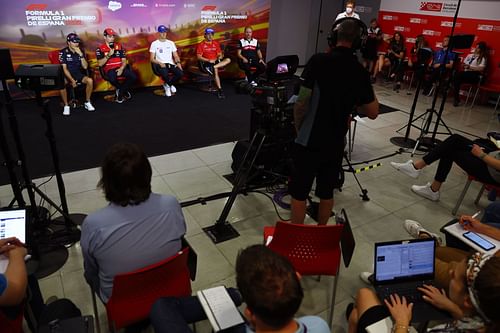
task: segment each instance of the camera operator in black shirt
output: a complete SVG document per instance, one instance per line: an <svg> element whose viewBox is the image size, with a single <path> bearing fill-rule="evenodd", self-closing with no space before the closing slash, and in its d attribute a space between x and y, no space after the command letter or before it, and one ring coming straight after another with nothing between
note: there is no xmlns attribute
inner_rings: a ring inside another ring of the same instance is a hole
<svg viewBox="0 0 500 333"><path fill-rule="evenodd" d="M315 54L308 62L301 76L302 82L298 99L294 107L294 119L297 132L293 159L294 165L290 186L292 217L292 223L304 223L306 208L306 200L316 177L316 194L320 199L318 215L318 223L322 225L327 223L333 207L333 189L341 171L349 118L356 105L358 111L373 119L378 116L379 106L370 82L370 75L353 54L353 46L361 36L361 21L347 18L335 23L331 33L336 36L336 41L331 41L331 52Z"/></svg>

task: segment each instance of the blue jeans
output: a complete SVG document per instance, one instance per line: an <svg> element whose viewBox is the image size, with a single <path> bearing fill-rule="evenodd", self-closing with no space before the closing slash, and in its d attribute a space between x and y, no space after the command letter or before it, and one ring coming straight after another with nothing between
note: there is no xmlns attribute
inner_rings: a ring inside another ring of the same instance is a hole
<svg viewBox="0 0 500 333"><path fill-rule="evenodd" d="M176 66L170 64L166 64L166 67L162 68L161 66L157 64L153 64L157 70L163 80L166 84L171 85L176 82L179 81L183 74L183 71L182 71ZM170 76L169 73L173 73Z"/></svg>
<svg viewBox="0 0 500 333"><path fill-rule="evenodd" d="M155 333L194 333L188 325L199 321L207 319L206 315L201 304L196 296L191 296L182 298L172 297L168 297L162 298L154 303L150 315L151 324L154 328ZM232 288L228 288L228 293L237 307L241 304L241 297L236 289ZM246 325L242 324L219 332L227 333L242 333L246 332Z"/></svg>

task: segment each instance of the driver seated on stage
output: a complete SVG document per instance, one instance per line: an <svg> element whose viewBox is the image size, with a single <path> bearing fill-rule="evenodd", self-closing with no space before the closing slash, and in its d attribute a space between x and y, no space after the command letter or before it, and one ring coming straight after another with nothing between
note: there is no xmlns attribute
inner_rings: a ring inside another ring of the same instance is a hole
<svg viewBox="0 0 500 333"><path fill-rule="evenodd" d="M116 103L122 103L126 99L130 99L131 95L129 89L136 80L137 78L136 74L127 67L126 51L121 44L115 41L116 34L114 30L110 28L106 28L104 31L104 39L105 43L98 47L95 52L98 64L102 69L107 77L106 79L116 88Z"/></svg>
<svg viewBox="0 0 500 333"><path fill-rule="evenodd" d="M200 63L201 69L213 77L217 88L217 97L224 100L225 96L222 90L219 74L219 70L229 64L232 61L228 58L224 58L220 45L217 41L213 39L214 35L214 29L210 28L206 28L204 36L205 40L200 43L197 47L197 58Z"/></svg>
<svg viewBox="0 0 500 333"><path fill-rule="evenodd" d="M93 89L93 80L82 72L82 70L88 70L88 63L84 54L79 45L81 41L78 35L74 33L67 34L67 46L59 51L59 62L61 63L66 80L74 89L80 84L86 85L86 101L84 104L85 109L89 111L96 111L90 100ZM68 116L70 115L70 107L68 103L68 98L66 88L60 90L60 94L64 104L63 115Z"/></svg>
<svg viewBox="0 0 500 333"><path fill-rule="evenodd" d="M257 39L252 37L253 31L252 27L248 26L244 29L245 37L239 40L239 43L237 53L239 67L245 72L247 81L253 86L257 86L256 80L261 74L265 72L266 67L261 50L260 44ZM252 67L256 68L252 71Z"/></svg>
<svg viewBox="0 0 500 333"><path fill-rule="evenodd" d="M181 239L187 230L180 204L174 196L152 193L151 188L152 168L145 154L137 144L121 143L113 145L105 156L101 169L101 178L98 186L103 189L109 205L87 216L81 226L81 245L84 262L84 276L94 292L106 303L111 295L115 275L133 271L169 258L181 249Z"/></svg>

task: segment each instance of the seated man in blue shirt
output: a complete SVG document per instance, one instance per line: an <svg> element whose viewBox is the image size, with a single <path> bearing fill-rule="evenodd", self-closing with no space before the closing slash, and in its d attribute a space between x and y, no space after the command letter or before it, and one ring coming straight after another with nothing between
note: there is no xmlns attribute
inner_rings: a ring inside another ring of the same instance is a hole
<svg viewBox="0 0 500 333"><path fill-rule="evenodd" d="M59 51L59 62L61 63L66 80L70 84L75 88L80 84L86 85L86 101L83 105L87 111L96 111L90 100L91 95L93 91L93 80L83 72L88 69L88 63L84 53L80 48L80 39L78 35L74 33L67 34L67 47ZM63 115L70 116L70 107L68 104L68 99L66 89L62 89L60 92L64 105Z"/></svg>
<svg viewBox="0 0 500 333"><path fill-rule="evenodd" d="M246 325L240 325L223 331L227 333L262 332L329 333L330 329L324 320L316 316L294 317L300 306L303 298L303 292L298 274L290 262L284 257L274 252L263 245L252 245L241 251L236 260L236 282L246 307L244 311L244 316L247 321ZM197 298L193 297L180 298L170 297L161 299L154 304L151 313L151 321L156 333L193 333L187 324L206 319L203 309ZM234 295L230 295L235 300Z"/></svg>
<svg viewBox="0 0 500 333"><path fill-rule="evenodd" d="M454 63L456 59L456 53L447 50L448 48L450 37L446 36L443 40L441 49L434 52L434 55L432 64L430 67L430 74L427 80L424 81L424 85L423 92L424 95L430 96L434 93L433 84L437 82L440 78L441 74L447 71L449 72L453 69Z"/></svg>
<svg viewBox="0 0 500 333"><path fill-rule="evenodd" d="M181 248L181 239L187 230L180 204L174 196L152 193L151 188L152 169L147 157L138 145L126 143L114 145L107 153L102 164L100 181L98 186L102 188L109 205L87 216L83 223L80 240L84 262L84 275L86 280L105 304L111 295L115 275L136 270L163 260L177 253Z"/></svg>

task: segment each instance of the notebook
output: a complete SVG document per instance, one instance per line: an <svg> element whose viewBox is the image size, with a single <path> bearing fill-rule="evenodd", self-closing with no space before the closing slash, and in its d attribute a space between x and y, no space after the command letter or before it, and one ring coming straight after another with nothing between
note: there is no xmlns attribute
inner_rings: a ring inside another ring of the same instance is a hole
<svg viewBox="0 0 500 333"><path fill-rule="evenodd" d="M374 270L374 284L377 294L381 300L387 298L392 294L397 294L401 296L405 296L410 302L414 303L413 311L412 322L424 322L430 320L446 319L450 316L427 303L422 298L422 293L416 289L425 284L433 284L435 263L435 240L430 238L428 239L417 239L375 243Z"/></svg>
<svg viewBox="0 0 500 333"><path fill-rule="evenodd" d="M226 289L223 285L216 287L203 290L197 292L197 296L215 332L216 332L244 323L244 321L242 317Z"/></svg>

